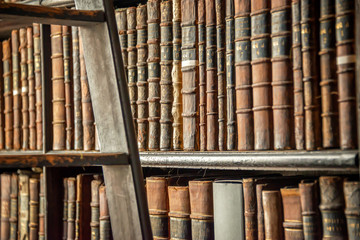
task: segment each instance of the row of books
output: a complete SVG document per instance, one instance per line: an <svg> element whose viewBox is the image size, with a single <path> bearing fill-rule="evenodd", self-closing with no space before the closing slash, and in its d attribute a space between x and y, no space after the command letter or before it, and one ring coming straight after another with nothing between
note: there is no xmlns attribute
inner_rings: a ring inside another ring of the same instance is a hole
<svg viewBox="0 0 360 240"><path fill-rule="evenodd" d="M170 0L166 1L148 0L147 4L115 10L123 59L127 72L131 108L137 131L139 150L270 150L335 148L348 149L357 148L355 75L355 64L354 31L356 23L354 19L355 0L338 1L332 0L311 1L307 0Z"/></svg>
<svg viewBox="0 0 360 240"><path fill-rule="evenodd" d="M287 239L347 239L351 240L360 239L360 182L347 180L337 176L323 176L318 179L305 179L301 177L278 177L274 176L246 178L215 178L192 179L188 177L169 177L156 176L146 178L147 197L151 223L154 239L190 239L194 240L215 239L240 239L255 240L274 239L278 240Z"/></svg>

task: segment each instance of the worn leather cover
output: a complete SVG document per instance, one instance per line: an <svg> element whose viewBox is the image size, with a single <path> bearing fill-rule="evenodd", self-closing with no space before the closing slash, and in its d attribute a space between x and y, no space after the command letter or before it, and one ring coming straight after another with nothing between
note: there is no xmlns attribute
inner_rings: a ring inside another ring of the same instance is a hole
<svg viewBox="0 0 360 240"><path fill-rule="evenodd" d="M360 235L360 182L358 181L345 181L344 186L345 207L345 211L347 226L348 238L351 240L359 239Z"/></svg>
<svg viewBox="0 0 360 240"><path fill-rule="evenodd" d="M4 149L5 145L4 128L4 114L0 114L0 149ZM3 94L0 94L0 111L2 112L4 109L4 101ZM3 78L4 78L3 71L3 64L0 64L0 77ZM0 52L1 60L3 60L3 53L2 42L0 45ZM0 90L3 91L3 87L0 83Z"/></svg>
<svg viewBox="0 0 360 240"><path fill-rule="evenodd" d="M344 209L345 205L344 200L343 184L343 180L341 177L331 176L323 176L319 178L320 193L321 201L319 206L321 213L322 217L323 235L323 240L334 239L338 240L343 239L347 239L347 232L346 221L344 213Z"/></svg>
<svg viewBox="0 0 360 240"><path fill-rule="evenodd" d="M264 190L262 193L262 197L264 213L265 238L268 239L275 239L280 240L284 239L283 234L284 230L282 224L283 224L283 220L282 205L280 191L276 190Z"/></svg>
<svg viewBox="0 0 360 240"><path fill-rule="evenodd" d="M2 240L9 239L10 235L10 224L9 220L10 216L10 202L11 182L11 175L6 173L2 173L4 174L1 174L1 238Z"/></svg>
<svg viewBox="0 0 360 240"><path fill-rule="evenodd" d="M95 240L99 239L99 233L100 235L99 228L100 223L99 220L100 215L99 204L99 188L102 183L102 180L98 179L96 179L91 181L91 200L90 204L91 208L91 220L90 224L91 228L91 240Z"/></svg>
<svg viewBox="0 0 360 240"><path fill-rule="evenodd" d="M76 178L72 177L71 177L67 179L68 197L67 201L68 203L67 223L67 240L74 240L75 238L75 226L76 206Z"/></svg>
<svg viewBox="0 0 360 240"><path fill-rule="evenodd" d="M256 184L256 189L257 207L257 226L258 236L258 240L265 240L265 234L264 217L264 213L262 197L262 192L267 185L267 184L262 183L260 184Z"/></svg>
<svg viewBox="0 0 360 240"><path fill-rule="evenodd" d="M238 139L237 150L250 150L254 149L254 127L252 105L253 102L252 97L252 89L251 85L252 81L251 62L251 43L250 39L251 35L251 23L250 16L251 6L250 8L251 0L235 0L235 72L236 80L235 78L236 101L237 129L237 135Z"/></svg>
<svg viewBox="0 0 360 240"><path fill-rule="evenodd" d="M247 240L255 240L258 238L257 223L257 209L256 188L256 180L252 178L248 178L243 180L244 210L244 216L245 236Z"/></svg>
<svg viewBox="0 0 360 240"><path fill-rule="evenodd" d="M4 109L3 109L5 117L4 131L5 133L5 149L12 149L13 147L13 114L12 103L11 80L11 53L10 40L5 40L2 42L3 64L3 76L4 86L3 90L4 96Z"/></svg>
<svg viewBox="0 0 360 240"><path fill-rule="evenodd" d="M19 208L18 215L19 213L18 224L18 238L21 239L29 239L29 176L25 174L20 174L18 183L19 185Z"/></svg>
<svg viewBox="0 0 360 240"><path fill-rule="evenodd" d="M173 38L172 19L172 1L162 1L160 7L161 18L160 29L161 29L160 50L161 50L160 57L161 62L160 63L161 67L159 75L160 75L161 97L160 104L161 102L161 109L160 122L161 126L160 133L160 150L166 151L167 150L171 150L172 140L172 113L173 91L173 85L171 73L172 69L173 50L172 43Z"/></svg>
<svg viewBox="0 0 360 240"><path fill-rule="evenodd" d="M11 176L11 184L10 203L10 220L9 218L10 226L10 232L9 239L12 240L16 240L18 236L18 224L17 226L18 220L18 175L15 173L14 172Z"/></svg>
<svg viewBox="0 0 360 240"><path fill-rule="evenodd" d="M28 67L27 62L28 58L27 45L27 32L26 28L21 28L19 31L20 47L19 45L20 59L20 69L21 73L20 77L21 83L21 90L22 104L21 102L22 110L21 108L22 114L22 149L25 150L29 149L29 90L28 71Z"/></svg>
<svg viewBox="0 0 360 240"><path fill-rule="evenodd" d="M29 207L29 240L36 240L38 239L39 227L39 179L37 178L30 178L29 183L30 196Z"/></svg>
<svg viewBox="0 0 360 240"><path fill-rule="evenodd" d="M91 233L90 225L91 217L91 209L90 205L91 197L91 182L93 179L93 175L89 174L79 174L76 178L76 206L75 229L75 240L83 240L90 239Z"/></svg>
<svg viewBox="0 0 360 240"><path fill-rule="evenodd" d="M241 180L218 180L213 183L214 212L214 223L215 239L225 239L230 240L234 239L243 240L252 238L245 238L244 219L244 206L243 185Z"/></svg>
<svg viewBox="0 0 360 240"><path fill-rule="evenodd" d="M356 110L355 66L356 59L355 58L355 23L354 21L355 1L351 0L343 0L345 1L336 0L336 61L337 65L338 87L339 116L340 128L340 147L343 149L357 148L357 129L356 114L354 114Z"/></svg>
<svg viewBox="0 0 360 240"><path fill-rule="evenodd" d="M272 149L273 130L272 123L272 105L271 82L271 56L270 33L270 0L251 0L251 47L252 51L251 53L253 98L254 130L254 146L255 150L263 150Z"/></svg>
<svg viewBox="0 0 360 240"><path fill-rule="evenodd" d="M28 90L29 112L29 149L32 150L36 150L36 119L35 100L36 102L35 95L35 86L34 63L34 49L33 28L31 27L27 27L27 59L28 81Z"/></svg>
<svg viewBox="0 0 360 240"><path fill-rule="evenodd" d="M122 55L124 67L126 71L126 75L127 75L128 57L127 48L128 44L127 39L127 15L126 8L122 8L120 9L116 9L115 12L116 21L118 30L120 43Z"/></svg>
<svg viewBox="0 0 360 240"><path fill-rule="evenodd" d="M40 190L39 193L39 215L38 213L39 221L39 230L38 234L39 240L45 240L45 213L46 209L45 188L45 178L43 174L43 173L40 174L39 185Z"/></svg>
<svg viewBox="0 0 360 240"><path fill-rule="evenodd" d="M63 193L63 233L62 238L63 240L67 240L67 236L68 230L67 232L68 227L67 223L68 215L68 178L64 178L63 181L64 192Z"/></svg>
<svg viewBox="0 0 360 240"><path fill-rule="evenodd" d="M21 98L20 91L21 93L20 82L20 78L19 55L19 30L12 30L11 37L12 62L12 74L13 108L13 146L14 150L20 150L21 146Z"/></svg>
<svg viewBox="0 0 360 240"><path fill-rule="evenodd" d="M110 218L109 211L106 194L106 189L105 185L101 185L99 189L99 195L100 211L100 215L99 219L100 223L100 234L99 239L102 240L110 240L111 238L111 231Z"/></svg>

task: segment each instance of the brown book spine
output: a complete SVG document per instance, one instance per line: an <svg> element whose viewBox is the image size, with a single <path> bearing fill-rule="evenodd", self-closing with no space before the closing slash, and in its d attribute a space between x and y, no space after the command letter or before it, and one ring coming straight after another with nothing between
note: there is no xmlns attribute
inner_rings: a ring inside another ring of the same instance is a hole
<svg viewBox="0 0 360 240"><path fill-rule="evenodd" d="M10 220L9 218L10 226L10 232L9 239L12 240L16 240L18 236L18 224L17 226L18 220L18 177L16 173L13 173L11 176L11 184L10 203Z"/></svg>
<svg viewBox="0 0 360 240"><path fill-rule="evenodd" d="M29 209L29 240L36 240L38 239L39 221L38 215L39 211L39 179L35 178L30 178L29 183L30 194Z"/></svg>
<svg viewBox="0 0 360 240"><path fill-rule="evenodd" d="M258 236L258 240L265 240L265 234L264 217L264 213L262 197L262 193L263 189L268 185L266 184L257 184L256 187L257 208L257 226Z"/></svg>
<svg viewBox="0 0 360 240"><path fill-rule="evenodd" d="M323 240L334 239L338 240L347 239L347 234L346 221L344 213L344 206L345 208L343 189L343 179L340 177L332 177L324 176L319 178L320 193L321 201L319 206L321 213L322 218L323 234Z"/></svg>
<svg viewBox="0 0 360 240"><path fill-rule="evenodd" d="M346 181L344 184L345 209L345 212L347 224L347 228L349 240L354 240L359 239L360 235L360 182L358 181Z"/></svg>
<svg viewBox="0 0 360 240"><path fill-rule="evenodd" d="M106 188L103 184L99 189L100 216L99 218L100 224L100 234L99 239L102 240L110 240L111 238L111 228L109 211L106 194Z"/></svg>
<svg viewBox="0 0 360 240"><path fill-rule="evenodd" d="M90 92L85 62L83 51L84 51L82 43L81 38L79 38L79 43L80 49L79 53L80 63L80 75L81 85L82 107L82 113L83 135L83 150L88 151L93 150L95 146L95 136L94 117L93 112Z"/></svg>
<svg viewBox="0 0 360 240"><path fill-rule="evenodd" d="M339 96L338 99L339 104L340 140L340 145L341 149L348 149L357 148L357 130L356 113L356 99L355 76L355 65L356 61L355 48L355 18L354 14L355 8L355 0L343 0L345 1L336 0L336 58Z"/></svg>
<svg viewBox="0 0 360 240"><path fill-rule="evenodd" d="M19 210L18 214L19 214L18 224L19 228L18 237L20 239L28 239L29 237L29 176L24 174L20 174L19 177Z"/></svg>
<svg viewBox="0 0 360 240"><path fill-rule="evenodd" d="M172 69L173 49L172 42L173 38L172 23L172 1L163 1L160 6L161 20L160 26L161 30L161 39L160 43L161 55L160 54L161 62L160 61L161 68L160 70L161 74L161 78L160 82L161 90L161 101L160 99L161 107L161 115L160 121L161 127L160 146L160 150L171 150L172 146L172 121L173 123L172 116L173 88L172 78L171 73ZM148 105L151 112L152 111L150 107L152 105ZM149 72L150 75L150 69Z"/></svg>
<svg viewBox="0 0 360 240"><path fill-rule="evenodd" d="M258 238L257 227L257 210L256 189L256 182L255 180L250 178L251 179L244 179L243 182L244 205L245 223L245 236L247 240L255 240Z"/></svg>
<svg viewBox="0 0 360 240"><path fill-rule="evenodd" d="M297 150L303 150L305 147L304 117L304 91L302 77L302 63L301 40L301 19L300 0L292 0L292 51L293 59L292 57L293 73L293 78L294 86L293 84L294 96L294 120L295 146Z"/></svg>
<svg viewBox="0 0 360 240"><path fill-rule="evenodd" d="M68 178L64 178L63 181L64 192L63 193L63 233L62 238L63 240L67 240L67 236L68 230L67 232L68 226L67 227L68 209Z"/></svg>
<svg viewBox="0 0 360 240"><path fill-rule="evenodd" d="M39 240L45 240L45 212L46 208L45 189L45 177L42 172L40 175L40 180L39 203L39 215L38 213L39 221L39 230L38 237L39 235Z"/></svg>
<svg viewBox="0 0 360 240"><path fill-rule="evenodd" d="M85 240L91 238L91 230L90 226L91 218L91 208L90 204L91 198L91 182L93 179L93 175L87 174L79 174L76 178L76 186L77 184L76 193L76 208L75 231L75 240Z"/></svg>
<svg viewBox="0 0 360 240"><path fill-rule="evenodd" d="M91 183L91 204L90 202L91 210L91 220L90 224L91 228L91 240L98 240L99 238L99 219L100 215L99 208L99 188L102 182L101 180L93 180Z"/></svg>
<svg viewBox="0 0 360 240"><path fill-rule="evenodd" d="M119 33L119 37L121 49L123 61L124 66L127 74L128 59L127 46L128 46L127 35L127 17L126 8L121 8L123 9L116 9L115 14L118 32Z"/></svg>
<svg viewBox="0 0 360 240"><path fill-rule="evenodd" d="M189 187L190 203L191 215L190 215L192 227L192 240L209 239L214 239L214 231L213 208L213 192L212 181L189 181Z"/></svg>
<svg viewBox="0 0 360 240"><path fill-rule="evenodd" d="M4 85L0 84L0 149L4 149L5 142L4 141L4 114L2 114L4 109L4 101L2 91L3 93L3 86ZM0 64L0 78L4 79L3 70L3 64ZM0 45L0 59L2 59L3 51L3 49Z"/></svg>
<svg viewBox="0 0 360 240"><path fill-rule="evenodd" d="M12 61L12 78L13 84L12 82L13 90L13 144L14 150L20 150L21 146L21 106L20 83L19 59L19 34L18 30L13 30L11 35Z"/></svg>
<svg viewBox="0 0 360 240"><path fill-rule="evenodd" d="M302 55L302 64L304 88L305 130L305 142L307 150L314 150L321 146L321 132L319 106L320 96L318 86L317 59L316 50L317 43L316 22L315 23L316 15L315 10L316 6L315 1L307 0L301 0L301 33Z"/></svg>
<svg viewBox="0 0 360 240"><path fill-rule="evenodd" d="M173 66L172 71L173 93L172 115L173 119L173 150L183 150L183 123L181 113L182 115L182 95L181 91L182 87L181 55L181 43L182 39L181 26L181 0L173 0L173 46Z"/></svg>
<svg viewBox="0 0 360 240"><path fill-rule="evenodd" d="M19 49L20 53L20 66L21 76L20 75L21 84L22 110L22 149L25 150L29 149L29 86L28 77L27 52L27 33L26 28L21 28L19 31L20 45Z"/></svg>
<svg viewBox="0 0 360 240"><path fill-rule="evenodd" d="M67 211L68 209L67 218L67 240L74 240L75 238L75 225L76 205L76 179L74 178L68 178L67 182L68 192L68 198L67 200L68 204Z"/></svg>
<svg viewBox="0 0 360 240"><path fill-rule="evenodd" d="M33 28L28 26L27 31L27 59L28 81L28 93L29 115L29 149L32 150L36 150L36 124L35 95L35 86L34 63L34 47L33 32Z"/></svg>
<svg viewBox="0 0 360 240"><path fill-rule="evenodd" d="M262 192L262 197L264 212L265 237L267 239L275 239L280 240L284 239L283 234L283 230L284 232L282 225L283 221L283 217L281 199L280 191L276 190L266 190Z"/></svg>
<svg viewBox="0 0 360 240"><path fill-rule="evenodd" d="M35 86L35 95L36 117L36 149L38 150L42 150L43 146L43 140L42 117L42 88L41 65L41 49L40 28L40 24L35 23L33 24L34 50L34 64ZM14 107L15 105L15 97L14 99ZM15 110L14 109L14 114L15 114ZM15 115L14 116L14 121L15 119Z"/></svg>
<svg viewBox="0 0 360 240"><path fill-rule="evenodd" d="M234 5L235 9L235 65L236 103L237 125L238 142L237 149L240 150L250 150L254 149L254 133L252 105L252 92L251 83L252 79L251 64L251 43L250 39L251 35L251 27L250 10L251 12L250 0L236 0Z"/></svg>
<svg viewBox="0 0 360 240"><path fill-rule="evenodd" d="M5 240L9 239L10 235L10 221L9 223L10 215L10 207L11 179L11 175L9 174L4 173L2 174L1 175L1 240Z"/></svg>
<svg viewBox="0 0 360 240"><path fill-rule="evenodd" d="M12 87L11 70L12 66L11 57L11 53L10 40L5 40L2 42L3 52L3 71L4 91L3 89L4 97L4 107L5 123L4 127L5 137L5 149L12 149L13 147L13 120L12 97L12 91L11 93Z"/></svg>
<svg viewBox="0 0 360 240"><path fill-rule="evenodd" d="M198 88L198 82L197 45L197 28L196 24L197 14L197 6L194 0L181 0L182 24L181 22L182 30L182 75L183 85L182 91L183 111L182 115L183 119L183 132L184 150L189 151L198 150L199 135L198 126L199 125L198 118L198 102L197 98Z"/></svg>

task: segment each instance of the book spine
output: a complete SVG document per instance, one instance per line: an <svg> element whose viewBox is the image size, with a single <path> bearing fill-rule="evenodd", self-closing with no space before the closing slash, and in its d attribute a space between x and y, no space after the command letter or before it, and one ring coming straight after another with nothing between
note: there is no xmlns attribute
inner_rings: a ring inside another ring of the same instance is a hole
<svg viewBox="0 0 360 240"><path fill-rule="evenodd" d="M51 38L52 78L52 93L53 125L53 150L65 150L65 95L64 72L63 52L62 33L62 27L59 25L51 25Z"/></svg>
<svg viewBox="0 0 360 240"><path fill-rule="evenodd" d="M206 114L206 76L207 78L206 69L206 36L205 17L206 13L205 0L199 0L197 8L198 12L198 59L199 63L198 67L199 75L199 139L200 151L205 151L207 144L207 137Z"/></svg>
<svg viewBox="0 0 360 240"><path fill-rule="evenodd" d="M262 197L262 193L263 189L268 185L266 184L258 184L256 185L257 211L257 224L258 236L258 240L265 240L265 234L264 217L264 213Z"/></svg>
<svg viewBox="0 0 360 240"><path fill-rule="evenodd" d="M102 182L99 180L93 180L91 183L91 204L90 202L91 210L91 220L90 224L91 228L91 240L99 240L99 233L100 235L99 228L99 219L100 215L99 208L99 188Z"/></svg>
<svg viewBox="0 0 360 240"><path fill-rule="evenodd" d="M191 217L192 238L193 240L210 239L214 239L214 230L213 207L213 190L212 181L197 181L189 181L189 186L190 206L191 212L190 219Z"/></svg>
<svg viewBox="0 0 360 240"><path fill-rule="evenodd" d="M264 213L265 236L266 239L277 239L279 240L284 239L283 235L283 231L284 231L282 226L283 220L282 211L281 198L280 191L276 190L266 190L262 192L262 197Z"/></svg>
<svg viewBox="0 0 360 240"><path fill-rule="evenodd" d="M247 240L256 240L258 236L257 229L257 217L256 186L256 182L255 180L250 178L251 179L244 179L243 182L244 207L245 227L245 235Z"/></svg>
<svg viewBox="0 0 360 240"><path fill-rule="evenodd" d="M347 239L347 230L345 217L344 212L344 208L343 181L342 177L329 177L325 176L319 178L320 192L321 202L319 206L321 213L322 218L323 234L323 240L334 239Z"/></svg>
<svg viewBox="0 0 360 240"><path fill-rule="evenodd" d="M29 184L29 176L27 175L20 174L19 177L19 213L18 211L19 217L18 221L19 231L18 233L19 239L27 239L29 236Z"/></svg>
<svg viewBox="0 0 360 240"><path fill-rule="evenodd" d="M29 84L28 80L27 49L27 33L26 28L21 28L19 31L20 44L19 48L20 54L20 69L21 75L20 73L21 87L22 109L21 108L22 114L22 149L25 150L29 149Z"/></svg>
<svg viewBox="0 0 360 240"><path fill-rule="evenodd" d="M0 149L4 149L5 144L4 133L4 114L0 114ZM0 84L0 113L3 113L4 111L4 101L2 91L3 93L3 86L4 85ZM3 70L3 64L0 64L0 78L4 79ZM2 61L3 57L3 49L0 41L0 58Z"/></svg>
<svg viewBox="0 0 360 240"><path fill-rule="evenodd" d="M90 92L85 62L83 51L84 51L81 38L79 38L79 44L80 72L81 89L82 105L82 114L83 136L83 150L88 151L94 149L95 145L95 136L94 117L93 112Z"/></svg>
<svg viewBox="0 0 360 240"><path fill-rule="evenodd" d="M91 183L93 179L93 175L89 174L79 174L76 178L76 206L75 232L75 240L84 240L91 239L91 225L90 227L91 219L91 208L90 204L91 200Z"/></svg>
<svg viewBox="0 0 360 240"><path fill-rule="evenodd" d="M30 196L29 207L29 240L36 240L38 239L39 225L39 197L39 179L35 178L30 178L29 183Z"/></svg>
<svg viewBox="0 0 360 240"><path fill-rule="evenodd" d="M347 229L349 240L354 240L359 239L360 235L360 183L359 181L355 181L351 182L347 180L344 184L345 209L346 220L347 224Z"/></svg>
<svg viewBox="0 0 360 240"><path fill-rule="evenodd" d="M63 193L63 233L62 238L63 240L67 240L68 226L67 227L68 211L68 178L64 178L63 181L64 192Z"/></svg>
<svg viewBox="0 0 360 240"><path fill-rule="evenodd" d="M39 230L38 237L39 235L39 240L45 240L45 212L46 208L45 189L45 177L42 172L40 175L40 180L39 203L39 216L38 214L39 220Z"/></svg>
<svg viewBox="0 0 360 240"><path fill-rule="evenodd" d="M124 9L117 9L115 12L116 21L118 30L120 43L123 61L124 66L126 71L126 75L127 75L128 57L127 48L128 44L127 39L127 17L126 8L122 8Z"/></svg>
<svg viewBox="0 0 360 240"><path fill-rule="evenodd" d="M35 23L33 24L34 50L34 65L35 87L35 96L36 118L36 149L38 150L42 150L43 146L43 139L42 116L42 88L41 65L41 47L40 28L40 24ZM14 110L14 122L15 120L15 108ZM15 105L15 97L14 99L14 107ZM15 121L14 124L15 126ZM15 132L14 135L15 137Z"/></svg>
<svg viewBox="0 0 360 240"><path fill-rule="evenodd" d="M215 0L205 0L206 10L206 97L207 101L206 103L207 135L207 151L213 151L218 150L218 101L217 97L218 93L217 70L217 60L216 29L216 19Z"/></svg>
<svg viewBox="0 0 360 240"><path fill-rule="evenodd" d="M99 239L102 240L110 240L111 238L111 231L110 218L107 200L106 193L106 188L103 184L99 189L100 216L99 218L100 224L100 230Z"/></svg>
<svg viewBox="0 0 360 240"><path fill-rule="evenodd" d="M20 130L21 122L21 104L20 85L19 56L19 34L18 30L13 30L11 35L12 61L12 78L13 84L12 82L13 90L13 146L14 150L20 150L21 146L21 128Z"/></svg>
<svg viewBox="0 0 360 240"><path fill-rule="evenodd" d="M293 123L293 87L291 63L291 0L277 0L275 1L271 1L271 26L272 74L273 117L274 131L273 135L274 139L274 150L285 150L292 149L294 144Z"/></svg>
<svg viewBox="0 0 360 240"><path fill-rule="evenodd" d="M160 48L161 52L160 56L161 62L160 61L161 70L160 68L161 76L160 84L161 90L161 101L160 99L161 107L161 115L160 121L161 127L160 146L160 150L171 150L172 142L172 113L173 91L173 84L171 74L172 69L173 49L172 42L173 38L172 21L172 1L165 1L160 4L161 21L160 25L161 31L161 35Z"/></svg>
<svg viewBox="0 0 360 240"><path fill-rule="evenodd" d="M4 90L3 88L4 104L5 126L4 125L5 139L5 149L9 150L13 148L13 125L12 120L13 122L12 96L11 89L12 85L11 80L11 68L12 64L11 59L11 53L10 40L5 40L2 42L3 52L3 72Z"/></svg>
<svg viewBox="0 0 360 240"><path fill-rule="evenodd" d="M322 119L322 146L325 148L333 148L338 147L338 136L339 138L338 129L339 125L338 118L338 105L337 100L338 96L337 89L336 62L335 33L335 0L320 0L320 7L320 42L320 73L321 79L320 83L321 91L321 97L322 111L321 115Z"/></svg>
<svg viewBox="0 0 360 240"><path fill-rule="evenodd" d="M294 107L294 122L295 144L295 148L298 150L302 150L305 148L304 125L304 91L302 77L302 63L301 40L301 23L300 0L292 0L292 54L293 56L292 61L293 69L293 75Z"/></svg>
<svg viewBox="0 0 360 240"><path fill-rule="evenodd" d="M12 240L16 240L18 236L18 224L17 226L18 220L18 177L16 173L13 173L11 176L11 184L10 203L10 220L9 218L10 226L10 232L9 239Z"/></svg>
<svg viewBox="0 0 360 240"><path fill-rule="evenodd" d="M234 43L235 37L234 24L235 26L234 19L234 0L226 0L225 20L226 22L225 36L226 46L226 92L227 96L226 100L227 124L227 150L236 150L236 123L235 110L236 106L235 101L236 101L235 97L235 78L234 73L235 75L234 66L234 49L235 45Z"/></svg>
<svg viewBox="0 0 360 240"><path fill-rule="evenodd" d="M10 235L10 224L9 220L10 216L10 203L11 183L11 175L9 174L4 173L2 174L1 175L1 240L5 240L9 239Z"/></svg>
<svg viewBox="0 0 360 240"><path fill-rule="evenodd" d="M128 85L130 102L132 115L136 133L137 135L137 116L138 118L137 109L137 103L136 105L137 97L137 69L136 65L137 59L137 52L136 45L137 41L136 30L136 7L131 7L127 9L127 41L128 45L127 49L128 55L128 63L127 67L128 71Z"/></svg>
<svg viewBox="0 0 360 240"><path fill-rule="evenodd" d="M183 127L182 115L182 96L181 92L182 86L181 56L181 42L182 38L181 27L181 0L173 0L173 47L173 66L171 75L173 84L173 102L172 106L173 128L173 139L172 144L174 150L183 150L183 135L182 131Z"/></svg>
<svg viewBox="0 0 360 240"><path fill-rule="evenodd" d="M305 127L305 144L307 150L314 150L320 147L321 137L321 133L319 109L319 103L320 99L319 97L318 82L316 46L316 28L315 21L316 17L315 10L315 2L308 0L301 0L301 34L303 74L304 93Z"/></svg>
<svg viewBox="0 0 360 240"><path fill-rule="evenodd" d="M354 114L356 110L355 73L355 65L356 61L355 48L355 24L354 20L355 2L354 0L348 0L342 1L336 0L335 10L336 12L336 59L338 83L338 88L339 94L338 98L339 106L339 119L340 123L339 127L340 131L340 145L341 149L351 149L357 147L357 130L356 114Z"/></svg>
<svg viewBox="0 0 360 240"><path fill-rule="evenodd" d="M198 126L199 125L198 118L198 102L197 98L198 88L198 74L197 51L197 28L196 24L197 6L193 0L182 0L181 5L182 21L181 25L182 29L182 74L183 84L182 89L183 111L182 115L183 119L183 132L184 150L189 151L194 150L198 150L199 135Z"/></svg>
<svg viewBox="0 0 360 240"><path fill-rule="evenodd" d="M253 116L252 108L251 67L251 44L250 37L251 37L250 0L237 0L235 3L235 76L236 104L237 126L238 143L237 148L239 150L250 150L254 148L254 139Z"/></svg>
<svg viewBox="0 0 360 240"><path fill-rule="evenodd" d="M266 0L258 2L260 1L251 0L251 45L252 53L251 51L252 79L253 98L254 130L254 146L255 150L264 150L271 149L273 136L272 129L272 105L271 82L271 76L270 29L270 18L269 14L270 8L270 1Z"/></svg>
<svg viewBox="0 0 360 240"><path fill-rule="evenodd" d="M33 32L33 28L28 26L27 31L27 59L28 81L28 87L29 121L29 149L32 150L36 150L36 121L35 98L35 86L34 63L34 47Z"/></svg>
<svg viewBox="0 0 360 240"><path fill-rule="evenodd" d="M75 240L79 240L80 238L81 232L80 234L81 226L81 225L85 226L85 223L83 223L82 215L83 211L82 213L83 202L82 201L84 196L82 196L82 189L85 187L83 181L82 174L78 174L76 178L76 200L75 219ZM90 190L88 189L87 189L88 191Z"/></svg>
<svg viewBox="0 0 360 240"><path fill-rule="evenodd" d="M191 228L190 211L189 186L169 186L168 189L169 207L170 229L170 239L174 240L178 239L191 240Z"/></svg>
<svg viewBox="0 0 360 240"><path fill-rule="evenodd" d="M76 179L74 178L68 178L67 184L68 190L68 198L67 200L68 204L67 211L68 209L67 218L67 240L74 240L75 238L75 224L76 204Z"/></svg>

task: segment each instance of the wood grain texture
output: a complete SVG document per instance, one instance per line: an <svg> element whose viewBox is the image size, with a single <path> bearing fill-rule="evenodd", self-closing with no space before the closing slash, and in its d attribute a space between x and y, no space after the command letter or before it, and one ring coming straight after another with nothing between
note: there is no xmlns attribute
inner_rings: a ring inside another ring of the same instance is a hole
<svg viewBox="0 0 360 240"><path fill-rule="evenodd" d="M12 69L13 103L13 139L14 143L13 144L14 150L20 150L21 146L21 98L20 91L21 93L20 82L20 78L19 55L19 34L18 30L13 30L11 35L12 57Z"/></svg>
<svg viewBox="0 0 360 240"><path fill-rule="evenodd" d="M4 40L2 43L3 76L4 86L3 90L4 102L4 108L5 122L4 126L5 140L5 149L12 149L13 147L13 118L12 99L11 86L12 88L11 79L11 53L10 40Z"/></svg>

